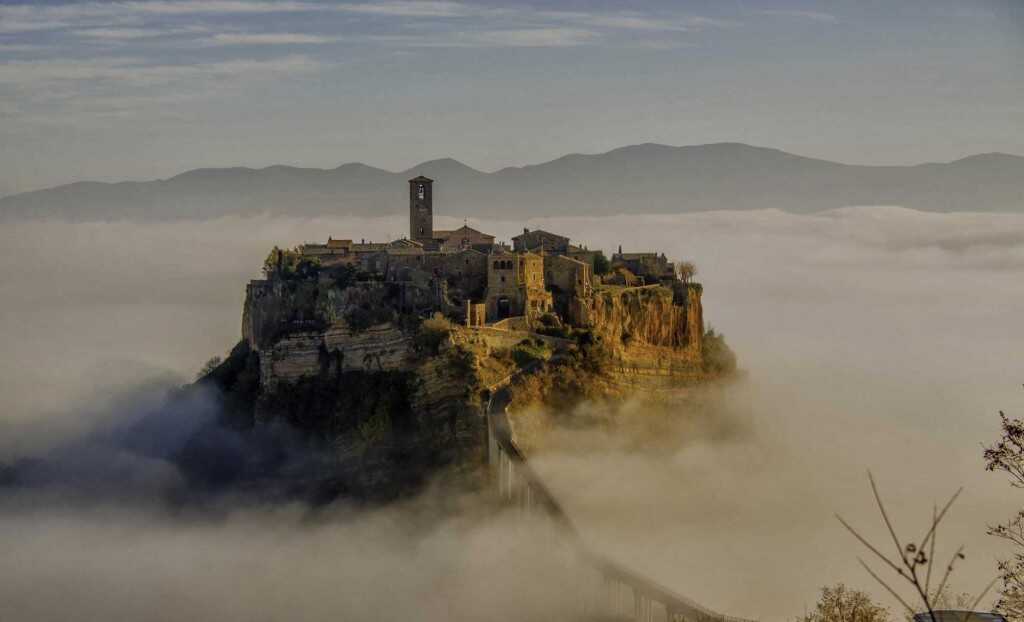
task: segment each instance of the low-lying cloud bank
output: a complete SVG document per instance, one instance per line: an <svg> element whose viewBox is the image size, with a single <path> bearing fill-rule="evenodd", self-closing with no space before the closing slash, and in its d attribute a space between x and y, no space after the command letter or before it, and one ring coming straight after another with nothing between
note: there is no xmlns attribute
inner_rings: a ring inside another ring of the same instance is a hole
<svg viewBox="0 0 1024 622"><path fill-rule="evenodd" d="M362 513L339 509L310 518L306 507L286 507L241 510L216 521L118 508L72 509L56 504L48 511L25 512L6 501L1 503L0 614L15 620L284 620L369 620L373 619L458 620L533 620L565 618L573 603L563 587L570 557L551 554L553 539L543 525L522 522L515 515L484 515L466 510L443 519L436 508L413 505Z"/></svg>
<svg viewBox="0 0 1024 622"><path fill-rule="evenodd" d="M928 520L931 503L963 485L967 488L941 535L940 546L964 542L969 556L954 580L958 589L975 590L993 574L998 545L983 530L1021 504L1002 480L983 471L979 446L997 436L997 409L1021 410L1020 318L1024 309L1024 215L928 214L895 208L849 208L811 216L765 211L617 218L532 220L525 225L567 233L594 249L655 250L697 262L705 289L705 318L728 337L748 375L722 396L721 411L742 432L723 436L685 427L675 449L645 452L599 436L538 458L542 469L589 541L714 609L769 620L788 619L812 603L818 586L836 581L874 590L855 560L859 547L831 516L838 510L876 539L886 535L873 510L864 470L875 470L899 528L914 533ZM57 618L73 604L84 618L157 616L235 619L294 617L319 618L485 617L523 576L547 577L532 535L499 520L461 518L422 520L423 512L402 510L357 515L345 510L311 524L304 509L246 510L213 521L177 518L149 505L29 503L20 495L0 501L0 604L23 619ZM119 408L108 397L155 380L163 386L185 381L212 355L225 352L238 338L243 290L270 247L333 236L384 239L405 229L401 220L229 220L155 225L16 223L0 231L7 267L0 285L0 341L6 345L0 365L0 463L37 455L82 438ZM526 592L505 604L559 603L543 595L557 580L522 582ZM523 223L470 222L508 239ZM146 472L128 461L126 472Z"/></svg>

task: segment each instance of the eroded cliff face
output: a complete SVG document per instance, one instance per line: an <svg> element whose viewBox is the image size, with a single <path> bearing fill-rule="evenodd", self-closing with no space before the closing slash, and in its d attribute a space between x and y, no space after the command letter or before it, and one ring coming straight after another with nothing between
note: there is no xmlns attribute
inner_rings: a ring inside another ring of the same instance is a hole
<svg viewBox="0 0 1024 622"><path fill-rule="evenodd" d="M345 372L354 371L395 371L410 370L413 366L412 359L412 337L390 322L377 325L358 331L353 330L345 320L339 320L321 331L304 331L284 336L260 349L253 342L249 345L260 354L261 385L269 390L273 390L279 382L287 382L333 370Z"/></svg>
<svg viewBox="0 0 1024 622"><path fill-rule="evenodd" d="M440 469L473 477L484 460L486 426L481 411L478 348L449 334L424 342L419 322L399 314L395 288L372 282L340 286L327 280L286 282L257 280L249 285L243 315L243 345L259 380L251 398L251 425L261 429L284 421L324 457L317 472L305 478L322 478L323 488L356 497L392 497L421 484Z"/></svg>
<svg viewBox="0 0 1024 622"><path fill-rule="evenodd" d="M724 375L719 370L710 368L706 363L700 286L678 283L676 287L605 287L598 289L583 310L593 337L578 352L552 358L550 364L518 382L512 389L513 400L508 418L514 438L527 453L547 447L552 439L566 440L565 434L552 434L553 430L580 429L595 426L607 430L639 429L670 434L680 416L689 416L698 410L694 398L710 383Z"/></svg>
<svg viewBox="0 0 1024 622"><path fill-rule="evenodd" d="M257 430L283 423L314 445L319 459L307 462L301 478L318 481L315 487L353 496L386 498L399 495L443 470L478 478L486 461L486 421L482 405L489 388L519 371L520 399L572 413L574 401L620 400L638 391L663 394L707 377L702 368L703 325L700 286L606 287L578 300L574 326L559 327L559 336L533 334L525 327L507 331L496 327L466 328L435 320L443 330L430 332L428 323L401 313L404 293L393 284L377 282L340 283L322 279L253 281L249 286L243 316L243 342L216 373L223 387L247 387L243 392L233 388L232 409ZM279 481L280 472L267 477Z"/></svg>
<svg viewBox="0 0 1024 622"><path fill-rule="evenodd" d="M678 294L667 287L655 286L624 288L605 288L598 291L594 297L589 322L596 332L616 341L621 341L627 346L633 343L677 349L684 349L699 354L702 333L701 292L699 286L681 287Z"/></svg>
<svg viewBox="0 0 1024 622"><path fill-rule="evenodd" d="M675 290L660 286L624 288L605 288L596 292L587 313L587 320L595 334L612 355L614 379L634 385L638 388L651 387L667 387L678 382L698 379L703 376L702 361L702 340L704 332L700 285L678 285Z"/></svg>

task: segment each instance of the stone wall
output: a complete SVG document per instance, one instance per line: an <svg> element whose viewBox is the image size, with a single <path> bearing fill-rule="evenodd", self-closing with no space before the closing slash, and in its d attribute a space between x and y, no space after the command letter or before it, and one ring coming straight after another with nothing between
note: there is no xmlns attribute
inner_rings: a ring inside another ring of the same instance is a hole
<svg viewBox="0 0 1024 622"><path fill-rule="evenodd" d="M513 347L526 339L542 341L556 350L569 348L575 345L575 341L568 339L550 336L523 330L508 330L491 327L481 327L472 330L472 334L476 335L490 347L496 349Z"/></svg>
<svg viewBox="0 0 1024 622"><path fill-rule="evenodd" d="M555 255L544 256L545 280L546 285L552 289L554 308L562 318L575 325L581 324L581 309L593 294L593 275L591 266L585 262L565 256Z"/></svg>
<svg viewBox="0 0 1024 622"><path fill-rule="evenodd" d="M535 316L548 311L552 306L552 295L546 288L544 278L544 258L540 255L529 253L493 253L488 258L487 295L486 300L488 320L492 322L510 316Z"/></svg>

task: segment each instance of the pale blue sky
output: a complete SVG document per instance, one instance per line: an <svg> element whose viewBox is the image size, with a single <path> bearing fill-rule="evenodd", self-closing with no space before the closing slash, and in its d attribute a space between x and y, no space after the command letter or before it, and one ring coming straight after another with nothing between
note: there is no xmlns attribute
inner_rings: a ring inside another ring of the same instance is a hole
<svg viewBox="0 0 1024 622"><path fill-rule="evenodd" d="M162 0L108 3L0 3L0 195L83 179L115 180L166 177L199 166L292 164L327 168L354 160L395 170L432 158L450 156L483 170L546 160L570 152L596 152L643 141L677 144L740 141L853 163L916 163L990 151L1024 154L1024 0L753 0L629 2L552 1L535 3L422 1L361 2L200 0Z"/></svg>

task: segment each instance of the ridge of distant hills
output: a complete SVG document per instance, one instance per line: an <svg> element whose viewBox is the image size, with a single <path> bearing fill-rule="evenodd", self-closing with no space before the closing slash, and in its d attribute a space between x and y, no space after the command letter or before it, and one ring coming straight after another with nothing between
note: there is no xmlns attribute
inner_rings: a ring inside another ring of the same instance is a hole
<svg viewBox="0 0 1024 622"><path fill-rule="evenodd" d="M406 213L408 198L406 180L421 173L435 179L435 213L448 216L511 217L668 213L769 208L804 213L854 205L895 205L926 211L1024 212L1024 157L996 153L977 155L947 163L929 163L911 166L874 166L850 165L799 156L779 150L736 143L723 143L677 147L647 143L593 155L571 154L541 164L505 168L492 173L481 172L450 158L429 161L397 173L357 163L326 169L288 167L195 169L165 180L114 183L80 182L0 198L0 220L51 218L73 221L210 219L223 216L262 214L297 216L347 215L364 217Z"/></svg>

